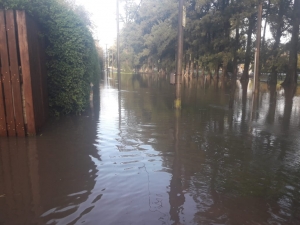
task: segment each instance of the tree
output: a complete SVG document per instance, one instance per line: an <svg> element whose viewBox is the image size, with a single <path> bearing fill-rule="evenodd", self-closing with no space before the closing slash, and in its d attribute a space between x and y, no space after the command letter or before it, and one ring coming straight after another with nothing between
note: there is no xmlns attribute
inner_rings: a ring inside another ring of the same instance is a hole
<svg viewBox="0 0 300 225"><path fill-rule="evenodd" d="M298 47L299 32L300 18L300 0L294 0L294 7L292 17L293 28L292 29L292 34L290 45L290 51L288 68L288 72L286 77L283 83L282 82L282 86L295 86L297 83L297 77L298 79L297 71L297 67Z"/></svg>
<svg viewBox="0 0 300 225"><path fill-rule="evenodd" d="M69 1L63 0L12 0L8 1L4 0L0 0L0 8L11 9L23 9L35 19L39 23L42 34L45 39L47 59L47 73L48 77L47 81L48 89L50 110L53 115L66 114L80 114L88 106L90 89L90 83L98 83L101 71L100 64L100 60L92 34L91 29L91 24L87 12L81 7L75 7Z"/></svg>
<svg viewBox="0 0 300 225"><path fill-rule="evenodd" d="M218 78L219 70L222 67L224 79L230 71L237 75L237 64L244 64L244 69L241 80L248 81L250 65L253 63L254 44L255 38L252 37L257 27L257 10L258 0L241 1L217 0L186 0L187 22L185 29L184 51L186 72L193 71L193 66L194 62L202 68L202 74L206 69L212 76L213 72ZM134 66L148 69L154 67L160 68L163 70L171 70L174 68L176 39L176 21L177 15L176 0L162 0L159 5L158 0L144 0L139 8L135 19L125 26L123 36L125 41L124 52L131 54ZM296 29L299 18L298 8L297 4L298 0L293 5L293 0L265 0L263 6L263 17L265 21L264 29L269 25L273 38L265 41L266 32L264 31L262 49L263 53L262 62L264 72L271 72L271 83L277 83L277 73L286 71L288 67L287 59L288 55L286 50L287 45L281 43L282 37L287 37L288 33L292 33L292 39L289 45L291 49L289 58L294 62L289 64L294 66L292 70L295 71L295 58L297 55L297 47L298 37ZM126 55L126 59L131 58Z"/></svg>
<svg viewBox="0 0 300 225"><path fill-rule="evenodd" d="M283 53L280 49L280 41L284 31L286 31L288 27L287 21L287 16L286 14L289 10L290 5L290 1L282 0L278 0L273 3L271 10L272 10L272 14L270 18L271 31L274 38L274 42L271 51L271 58L272 64L270 69L271 71L270 81L269 79L270 84L277 84L277 75L279 67L279 60L281 56Z"/></svg>

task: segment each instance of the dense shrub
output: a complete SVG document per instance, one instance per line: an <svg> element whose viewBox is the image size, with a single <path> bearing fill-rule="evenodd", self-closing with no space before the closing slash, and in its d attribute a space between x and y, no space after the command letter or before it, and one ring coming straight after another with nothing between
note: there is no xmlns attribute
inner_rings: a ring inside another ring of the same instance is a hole
<svg viewBox="0 0 300 225"><path fill-rule="evenodd" d="M47 64L48 82L49 102L50 110L54 115L65 114L78 114L83 111L88 104L90 85L91 82L95 84L99 83L99 78L101 71L101 62L91 31L88 16L82 8L73 6L65 0L0 0L0 8L9 9L23 9L35 19L41 26L41 33L45 38L46 44Z"/></svg>

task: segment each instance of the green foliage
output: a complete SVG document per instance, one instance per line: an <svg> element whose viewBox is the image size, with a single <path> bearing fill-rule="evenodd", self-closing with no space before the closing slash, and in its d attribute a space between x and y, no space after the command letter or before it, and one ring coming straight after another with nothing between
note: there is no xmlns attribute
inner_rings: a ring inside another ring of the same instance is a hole
<svg viewBox="0 0 300 225"><path fill-rule="evenodd" d="M167 68L174 64L174 60L176 40L176 36L177 32L174 28L177 22L176 9L177 5L175 0L145 0L140 6L139 11L135 10L135 20L125 24L125 28L122 30L121 41L121 57L122 65L133 68L147 68L162 67Z"/></svg>
<svg viewBox="0 0 300 225"><path fill-rule="evenodd" d="M184 31L184 67L191 61L197 62L200 67L211 72L220 67L226 72L227 68L231 73L237 64L245 64L245 74L249 74L249 65L254 63L254 52L257 24L258 0L237 1L223 0L185 0L187 22ZM139 68L152 67L162 68L165 70L174 70L177 39L177 32L178 0L143 0L134 18L125 24L121 37L121 55L121 59L126 61L126 65ZM292 30L293 24L292 14L294 5L292 0L265 0L263 3L263 27L266 21L270 30L269 34L263 36L261 55L261 59L262 67L264 72L287 72L288 64L288 53L291 49L280 43L284 37L289 37ZM271 34L272 38L265 40Z"/></svg>
<svg viewBox="0 0 300 225"><path fill-rule="evenodd" d="M48 77L49 107L52 113L56 115L63 114L78 114L82 112L88 104L89 99L90 83L98 84L101 71L99 55L89 27L90 24L87 13L80 7L72 7L70 3L65 0L0 0L0 7L7 9L24 9L40 24L42 33L46 40L47 67Z"/></svg>

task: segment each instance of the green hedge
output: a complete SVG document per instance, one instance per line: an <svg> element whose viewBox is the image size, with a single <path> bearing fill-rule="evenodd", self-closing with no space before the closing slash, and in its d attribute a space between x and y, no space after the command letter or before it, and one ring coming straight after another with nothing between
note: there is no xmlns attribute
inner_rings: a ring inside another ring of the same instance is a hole
<svg viewBox="0 0 300 225"><path fill-rule="evenodd" d="M90 83L98 84L101 71L101 61L89 26L89 22L87 18L87 14L80 8L71 6L66 0L0 0L0 7L6 9L25 9L41 26L41 31L46 40L46 44L49 101L50 110L54 115L67 114L79 114L87 107L89 100Z"/></svg>

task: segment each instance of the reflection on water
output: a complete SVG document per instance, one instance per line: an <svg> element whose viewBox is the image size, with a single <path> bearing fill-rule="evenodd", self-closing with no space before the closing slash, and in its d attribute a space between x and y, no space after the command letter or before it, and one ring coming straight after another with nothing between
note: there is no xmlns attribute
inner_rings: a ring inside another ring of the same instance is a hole
<svg viewBox="0 0 300 225"><path fill-rule="evenodd" d="M185 81L183 85L182 112L176 113L172 107L175 90L165 77L146 75L123 75L122 80L122 91L118 92L115 78L106 79L100 88L100 100L96 101L92 111L80 117L68 117L50 122L40 136L26 139L0 138L0 224L16 225L37 224L150 224L224 224L228 225L253 224L300 224L300 116L300 92L285 91L276 86L268 87L262 83L259 95L252 95L252 83L244 84L237 82L220 82L213 79L199 79L192 82Z"/></svg>

